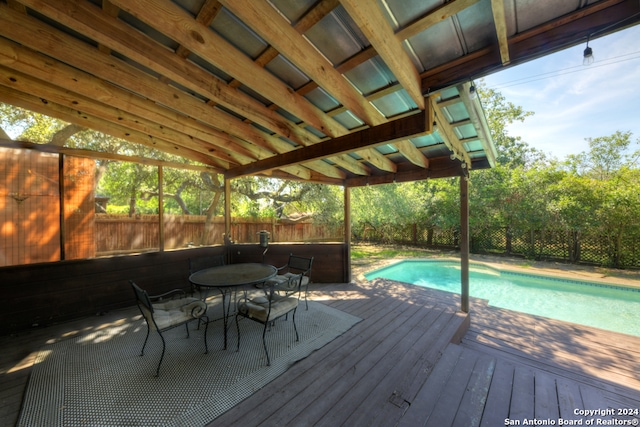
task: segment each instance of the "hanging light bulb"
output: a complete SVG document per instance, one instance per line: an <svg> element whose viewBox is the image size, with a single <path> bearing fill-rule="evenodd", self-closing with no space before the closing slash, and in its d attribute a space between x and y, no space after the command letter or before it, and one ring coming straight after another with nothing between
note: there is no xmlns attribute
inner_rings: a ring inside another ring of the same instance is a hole
<svg viewBox="0 0 640 427"><path fill-rule="evenodd" d="M594 58L592 48L588 46L589 40L587 40L587 45L584 51L583 56L583 65L587 66L592 64L594 62Z"/></svg>
<svg viewBox="0 0 640 427"><path fill-rule="evenodd" d="M474 85L471 85L469 89L469 95L470 99L474 99L477 97L477 93L476 89Z"/></svg>

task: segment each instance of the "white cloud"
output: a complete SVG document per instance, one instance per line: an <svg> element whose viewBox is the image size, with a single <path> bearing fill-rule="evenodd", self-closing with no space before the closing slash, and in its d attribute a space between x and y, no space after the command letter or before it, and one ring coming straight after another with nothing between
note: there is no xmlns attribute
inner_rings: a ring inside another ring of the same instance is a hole
<svg viewBox="0 0 640 427"><path fill-rule="evenodd" d="M527 118L524 123L514 123L508 127L510 134L520 137L530 145L559 158L584 151L589 147L584 139L610 135L619 130L632 132L636 138L640 137L640 120L636 118L640 105L640 51L637 42L640 38L640 25L590 42L596 61L589 67L582 66L582 53L585 46L581 45L486 77L485 82L488 87L497 89L505 96L506 100L520 106L525 110L535 112L534 116Z"/></svg>

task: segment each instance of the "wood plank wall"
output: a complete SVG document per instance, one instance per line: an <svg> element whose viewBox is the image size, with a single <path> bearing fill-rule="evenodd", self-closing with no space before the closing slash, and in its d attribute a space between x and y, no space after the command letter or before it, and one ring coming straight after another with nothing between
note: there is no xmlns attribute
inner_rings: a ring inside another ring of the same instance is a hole
<svg viewBox="0 0 640 427"><path fill-rule="evenodd" d="M0 336L31 328L69 320L130 306L135 303L129 281L134 280L153 295L177 288L189 289L189 258L219 254L228 252L230 263L247 262L262 262L263 249L254 244L209 247L104 258L25 265L0 268L0 287L2 294L0 301ZM318 283L339 283L347 281L348 273L344 270L346 247L343 243L325 244L271 244L265 258L265 262L278 266L285 264L290 252L302 256L315 256L314 261L312 281Z"/></svg>

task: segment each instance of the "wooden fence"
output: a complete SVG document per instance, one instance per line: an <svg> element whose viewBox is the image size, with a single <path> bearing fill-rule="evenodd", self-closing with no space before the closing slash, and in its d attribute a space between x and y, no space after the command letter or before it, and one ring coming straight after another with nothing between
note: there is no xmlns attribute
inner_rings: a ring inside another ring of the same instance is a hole
<svg viewBox="0 0 640 427"><path fill-rule="evenodd" d="M96 256L137 251L157 250L160 244L158 215L142 215L131 217L124 215L96 214L95 224L96 228ZM344 240L344 228L340 226L332 226L307 222L281 222L270 219L232 218L230 240L239 243L259 243L259 231L265 230L270 233L270 242L340 242ZM224 236L224 218L216 217L206 226L206 216L176 216L164 215L164 249L173 249L206 245L222 244Z"/></svg>

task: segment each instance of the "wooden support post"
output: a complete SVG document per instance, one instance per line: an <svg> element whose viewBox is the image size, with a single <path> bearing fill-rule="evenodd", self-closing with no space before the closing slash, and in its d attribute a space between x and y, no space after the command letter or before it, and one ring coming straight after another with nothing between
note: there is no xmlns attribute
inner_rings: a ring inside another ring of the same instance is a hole
<svg viewBox="0 0 640 427"><path fill-rule="evenodd" d="M460 176L460 183L460 241L461 273L461 310L467 314L469 311L469 214L468 191L468 182L466 176Z"/></svg>
<svg viewBox="0 0 640 427"><path fill-rule="evenodd" d="M225 230L224 243L226 244L230 243L231 239L231 194L230 179L224 178L224 210L225 226Z"/></svg>
<svg viewBox="0 0 640 427"><path fill-rule="evenodd" d="M350 188L345 186L344 189L344 240L346 248L345 259L345 273L346 282L350 283L352 279L351 268L351 211L350 192Z"/></svg>
<svg viewBox="0 0 640 427"><path fill-rule="evenodd" d="M165 242L164 229L164 179L163 168L160 164L158 167L158 187L159 191L158 204L158 210L159 232L159 250L160 252L164 251Z"/></svg>
<svg viewBox="0 0 640 427"><path fill-rule="evenodd" d="M59 204L59 233L60 255L60 260L66 260L66 240L65 203L66 197L65 192L64 177L65 173L64 168L64 154L58 154L58 182L59 196L58 200Z"/></svg>

